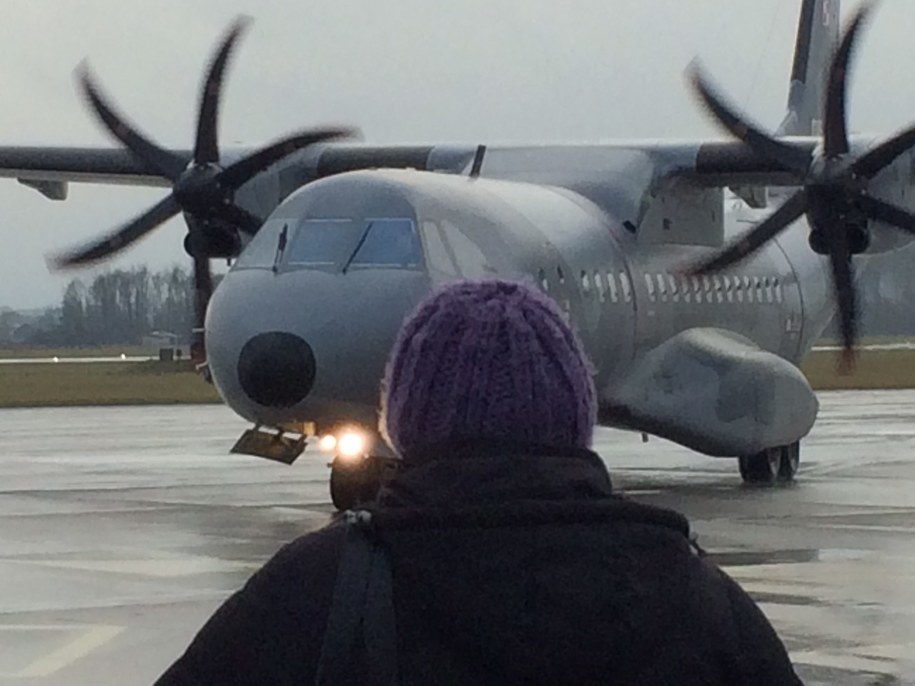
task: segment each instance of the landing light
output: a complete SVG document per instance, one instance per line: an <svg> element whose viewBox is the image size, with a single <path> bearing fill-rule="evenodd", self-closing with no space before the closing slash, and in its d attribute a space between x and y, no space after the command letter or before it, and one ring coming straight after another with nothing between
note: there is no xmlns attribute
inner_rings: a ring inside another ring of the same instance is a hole
<svg viewBox="0 0 915 686"><path fill-rule="evenodd" d="M346 457L356 457L364 454L366 442L364 436L354 431L347 431L342 434L337 442L337 451L339 455Z"/></svg>
<svg viewBox="0 0 915 686"><path fill-rule="evenodd" d="M328 434L321 437L318 444L320 450L324 452L332 452L336 448L337 444L337 440L335 436L331 434Z"/></svg>

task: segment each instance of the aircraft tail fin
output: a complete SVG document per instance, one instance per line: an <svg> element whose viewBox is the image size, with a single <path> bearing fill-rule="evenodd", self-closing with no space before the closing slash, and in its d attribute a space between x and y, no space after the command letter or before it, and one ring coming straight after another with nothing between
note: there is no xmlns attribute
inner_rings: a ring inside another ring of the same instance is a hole
<svg viewBox="0 0 915 686"><path fill-rule="evenodd" d="M822 129L821 112L828 76L828 69L834 51L838 44L840 32L840 0L803 0L798 29L788 101L788 112L778 130L778 135L819 135Z"/></svg>

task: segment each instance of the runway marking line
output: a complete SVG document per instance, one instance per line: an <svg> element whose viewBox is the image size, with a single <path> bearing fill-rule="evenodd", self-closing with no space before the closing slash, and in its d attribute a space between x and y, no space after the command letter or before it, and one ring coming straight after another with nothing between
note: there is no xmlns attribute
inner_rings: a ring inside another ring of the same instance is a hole
<svg viewBox="0 0 915 686"><path fill-rule="evenodd" d="M6 675L16 678L29 678L50 676L109 642L122 632L127 627L111 625L0 625L0 631L61 631L66 632L83 631L77 637L45 656L36 660L18 672Z"/></svg>
<svg viewBox="0 0 915 686"><path fill-rule="evenodd" d="M814 666L841 669L848 671L889 675L896 676L899 668L896 660L879 657L871 657L867 656L829 653L813 650L791 652L790 657L793 663Z"/></svg>

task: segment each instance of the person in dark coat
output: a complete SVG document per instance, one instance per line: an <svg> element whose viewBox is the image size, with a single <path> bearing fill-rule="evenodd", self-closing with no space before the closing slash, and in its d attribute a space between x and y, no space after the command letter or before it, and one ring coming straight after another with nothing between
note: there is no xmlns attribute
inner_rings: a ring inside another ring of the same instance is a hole
<svg viewBox="0 0 915 686"><path fill-rule="evenodd" d="M606 467L590 447L597 412L591 371L580 344L551 300L524 284L496 280L450 284L427 298L404 324L389 361L382 389L381 431L403 463L375 501L284 547L212 616L183 655L157 682L162 685L235 684L471 684L800 685L781 641L759 608L735 582L696 552L685 517L672 511L638 504L614 494Z"/></svg>

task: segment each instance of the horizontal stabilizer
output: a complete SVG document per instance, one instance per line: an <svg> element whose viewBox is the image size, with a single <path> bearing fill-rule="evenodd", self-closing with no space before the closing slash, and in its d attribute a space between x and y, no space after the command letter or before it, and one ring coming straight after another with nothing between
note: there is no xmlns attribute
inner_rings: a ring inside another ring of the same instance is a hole
<svg viewBox="0 0 915 686"><path fill-rule="evenodd" d="M624 380L602 394L601 423L657 435L708 455L719 456L751 455L769 447L789 445L807 434L812 427L818 411L818 400L806 379L796 367L778 356L763 350L744 337L718 329L694 328L680 333L643 356Z"/></svg>

